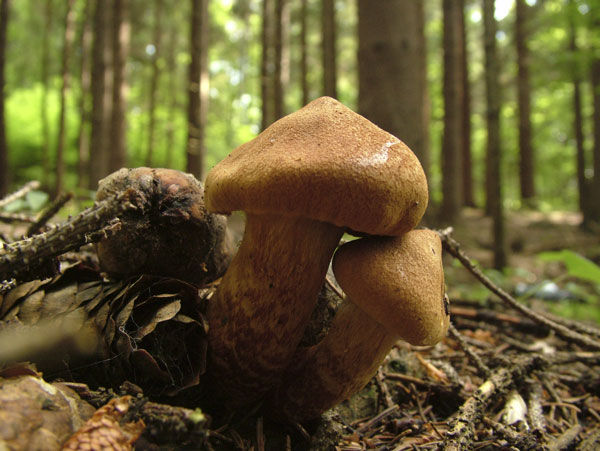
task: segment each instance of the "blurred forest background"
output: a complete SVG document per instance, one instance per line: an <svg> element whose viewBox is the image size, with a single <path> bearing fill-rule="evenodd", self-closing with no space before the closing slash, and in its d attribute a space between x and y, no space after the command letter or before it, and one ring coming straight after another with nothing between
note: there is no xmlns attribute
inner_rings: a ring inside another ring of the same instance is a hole
<svg viewBox="0 0 600 451"><path fill-rule="evenodd" d="M0 193L4 194L29 180L39 180L47 192L75 191L80 197L91 199L99 179L122 166L145 166L181 168L202 178L215 163L277 119L322 95L333 96L406 142L421 159L430 181L433 210L450 225L465 207L479 207L494 218L495 267L505 267L503 216L505 209L567 210L580 213L586 227L600 220L600 0L225 0L219 1L109 0L0 0Z"/></svg>

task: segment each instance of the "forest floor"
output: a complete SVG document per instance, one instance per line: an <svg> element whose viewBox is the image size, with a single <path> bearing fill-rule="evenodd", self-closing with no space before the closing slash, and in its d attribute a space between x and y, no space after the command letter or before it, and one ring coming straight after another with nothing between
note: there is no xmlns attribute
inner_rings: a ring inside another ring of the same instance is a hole
<svg viewBox="0 0 600 451"><path fill-rule="evenodd" d="M560 319L546 312L600 311L598 286L566 276L563 262L540 260L542 252L570 250L600 263L600 234L581 231L578 214L521 212L507 214L507 235L511 269L503 274L485 270L495 294L484 288L477 272L466 269L448 254L445 268L454 326L446 340L434 347L416 348L399 342L375 377L364 390L313 424L283 426L261 416L260 410L240 413L226 421L213 420L195 408L193 392L152 395L157 379L181 386L193 385L202 369L202 358L192 362L193 368L175 376L171 364L190 356L175 356L182 346L179 336L189 339L191 322L166 320L168 310L197 296L186 284L149 278L124 281L106 281L97 271L89 254L70 255L61 275L49 280L23 283L0 297L0 332L9 323L38 326L47 333L40 321L48 312L64 314L68 307L89 313L84 321L103 325L102 336L106 348L93 355L96 363L83 365L63 352L46 354L36 367L23 363L0 366L0 443L27 443L30 450L42 443L48 449L50 432L58 450L70 435L70 444L98 440L93 431L109 428L100 439L121 434L123 443L136 442L135 449L278 450L364 450L397 451L413 449L566 449L591 450L600 448L600 332L592 314L585 315L586 323ZM491 222L478 210L467 210L451 235L461 246L453 249L451 241L445 241L445 250L458 253L462 250L483 269L492 267ZM516 310L503 296L517 297L519 283L526 288L528 310ZM229 223L239 239L244 224L237 216ZM64 343L64 336L54 340L67 350L83 346L77 337L76 343ZM544 281L557 284L548 299L542 287ZM199 291L203 301L211 297L215 286ZM160 310L149 312L149 298L161 304ZM73 435L73 433L97 408L95 416ZM135 362L133 374L123 355ZM572 309L560 309L565 302L576 306ZM0 345L0 361L8 351ZM49 393L62 393L60 401ZM137 332L135 347L129 341ZM139 368L145 368L145 377L140 377ZM132 317L138 322L131 328Z"/></svg>

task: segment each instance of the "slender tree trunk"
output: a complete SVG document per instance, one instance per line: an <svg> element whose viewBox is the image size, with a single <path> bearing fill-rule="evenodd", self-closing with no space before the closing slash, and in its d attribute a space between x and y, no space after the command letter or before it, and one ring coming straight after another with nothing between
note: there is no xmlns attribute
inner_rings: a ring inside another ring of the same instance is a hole
<svg viewBox="0 0 600 451"><path fill-rule="evenodd" d="M359 109L361 113L379 126L403 140L419 158L427 173L429 160L428 143L428 98L426 88L426 59L424 25L424 6L422 0L389 0L375 3L368 0L358 0L358 27Z"/></svg>
<svg viewBox="0 0 600 451"><path fill-rule="evenodd" d="M161 54L162 23L163 7L163 0L155 0L154 5L154 24L153 37L154 53L152 56L152 69L150 83L149 109L148 138L145 164L149 167L153 167L153 152L155 144L155 133L156 111L156 107L158 87L160 72L158 61Z"/></svg>
<svg viewBox="0 0 600 451"><path fill-rule="evenodd" d="M66 132L66 122L65 124L67 94L69 90L70 80L70 74L69 70L70 62L70 57L74 36L74 22L73 13L74 0L67 0L66 5L64 35L62 61L62 85L60 93L60 105L58 135L56 155L56 175L54 191L56 196L63 190L65 166L64 161L65 142Z"/></svg>
<svg viewBox="0 0 600 451"><path fill-rule="evenodd" d="M191 59L189 70L188 93L189 97L188 110L187 166L187 171L202 179L204 174L205 134L205 129L208 106L208 69L207 65L208 49L208 0L192 0L191 37L190 43Z"/></svg>
<svg viewBox="0 0 600 451"><path fill-rule="evenodd" d="M128 16L128 0L113 0L112 54L113 62L112 109L110 128L110 154L109 171L113 172L121 168L126 166L126 94L127 90L126 75L126 64L129 47L130 35L130 26Z"/></svg>
<svg viewBox="0 0 600 451"><path fill-rule="evenodd" d="M0 0L0 197L7 195L8 183L8 149L6 135L5 106L5 73L6 51L6 40L7 28L9 17L9 8L10 10L9 0Z"/></svg>
<svg viewBox="0 0 600 451"><path fill-rule="evenodd" d="M461 162L463 141L462 136L463 107L462 78L461 62L462 58L461 27L460 28L462 11L459 3L454 0L443 0L443 15L444 29L443 33L444 61L444 82L443 86L444 106L444 127L442 147L442 187L443 197L441 213L444 222L451 223L459 216L463 200L462 187L462 166Z"/></svg>
<svg viewBox="0 0 600 451"><path fill-rule="evenodd" d="M534 168L534 152L532 142L530 77L529 72L529 54L528 41L529 37L528 24L529 9L524 0L516 0L516 11L515 34L518 73L517 78L518 100L519 134L520 166L520 178L521 198L524 205L531 205L535 197Z"/></svg>
<svg viewBox="0 0 600 451"><path fill-rule="evenodd" d="M583 226L586 227L590 220L588 184L586 180L585 171L586 167L585 154L583 124L582 104L581 95L581 77L577 65L573 65L572 72L573 94L573 129L576 146L576 166L579 201L579 209L583 217ZM578 50L575 24L572 15L574 14L575 6L573 0L570 0L569 23L569 50L575 62Z"/></svg>
<svg viewBox="0 0 600 451"><path fill-rule="evenodd" d="M50 177L52 173L50 161L50 132L48 112L49 73L50 71L50 45L52 28L53 8L53 0L46 0L44 10L44 27L42 35L42 43L41 47L42 51L41 66L41 82L42 86L41 107L42 141L42 154L43 186L50 187Z"/></svg>
<svg viewBox="0 0 600 451"><path fill-rule="evenodd" d="M274 111L275 119L279 119L285 115L285 94L289 79L289 48L288 41L289 15L289 4L287 0L276 0L275 43L274 78Z"/></svg>
<svg viewBox="0 0 600 451"><path fill-rule="evenodd" d="M336 29L335 6L335 0L322 0L322 49L323 65L324 95L337 98L337 75L336 52Z"/></svg>
<svg viewBox="0 0 600 451"><path fill-rule="evenodd" d="M177 108L177 97L174 92L177 92L177 82L178 72L175 58L177 50L177 41L178 31L172 18L168 36L166 60L168 79L168 92L172 93L168 99L168 108L166 126L166 153L165 168L172 168L173 164L175 135L175 120Z"/></svg>
<svg viewBox="0 0 600 451"><path fill-rule="evenodd" d="M94 39L92 53L91 88L92 94L91 131L90 145L89 188L95 191L98 182L108 171L108 160L105 154L107 134L105 95L106 87L106 69L105 52L106 46L105 32L107 23L106 6L103 0L96 0L93 22L93 31Z"/></svg>
<svg viewBox="0 0 600 451"><path fill-rule="evenodd" d="M500 88L498 78L498 71L499 67L496 49L496 39L497 25L494 16L495 0L483 0L484 41L485 49L485 71L487 115L487 154L490 183L490 197L486 200L492 213L493 225L493 234L494 266L497 270L506 267L507 259L502 201L501 176L500 114Z"/></svg>
<svg viewBox="0 0 600 451"><path fill-rule="evenodd" d="M82 13L81 22L81 28L79 36L80 58L80 95L78 101L79 120L78 145L78 185L81 189L87 186L87 180L89 173L89 160L90 156L89 141L89 135L87 131L87 125L90 121L90 113L88 103L88 99L90 92L90 61L89 54L91 41L90 18L90 0L85 0L84 8Z"/></svg>
<svg viewBox="0 0 600 451"><path fill-rule="evenodd" d="M597 223L600 223L600 135L600 58L596 56L591 65L591 83L593 103L593 157L594 177L592 183L592 189L595 194L593 197L593 204L590 210L592 214L592 220Z"/></svg>
<svg viewBox="0 0 600 451"><path fill-rule="evenodd" d="M474 191L473 186L472 163L471 130L471 89L469 77L469 65L467 25L465 19L465 0L460 0L461 16L460 14L461 28L462 57L461 62L462 88L463 96L462 138L463 142L462 149L463 184L462 185L464 206L475 207Z"/></svg>
<svg viewBox="0 0 600 451"><path fill-rule="evenodd" d="M308 73L308 58L307 35L307 13L308 15L307 6L308 0L301 0L301 18L300 41L301 51L300 68L302 99L302 105L306 105L309 101L310 95L309 96Z"/></svg>
<svg viewBox="0 0 600 451"><path fill-rule="evenodd" d="M261 87L262 109L261 130L267 128L274 120L273 98L274 96L273 88L274 54L274 49L272 45L273 39L273 29L274 9L272 0L263 0L262 7L262 15L263 19L261 35L262 48L261 63Z"/></svg>

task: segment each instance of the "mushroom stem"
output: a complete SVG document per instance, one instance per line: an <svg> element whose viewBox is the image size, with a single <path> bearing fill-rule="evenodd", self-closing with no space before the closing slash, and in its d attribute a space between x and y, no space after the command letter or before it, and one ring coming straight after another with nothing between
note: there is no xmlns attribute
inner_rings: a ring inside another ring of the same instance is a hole
<svg viewBox="0 0 600 451"><path fill-rule="evenodd" d="M211 360L208 368L210 385L221 395L225 395L231 407L247 404L257 400L274 385L288 365L299 343L316 302L319 290L324 280L330 259L343 233L343 229L323 222L302 218L289 218L276 215L248 214L243 241L220 284L216 296L208 305L207 314L209 325L208 337L211 348Z"/></svg>
<svg viewBox="0 0 600 451"><path fill-rule="evenodd" d="M333 260L333 271L347 298L334 318L328 335L319 343L311 348L299 349L293 360L295 364L286 370L279 385L270 395L267 401L271 412L274 416L298 422L314 418L364 387L379 367L397 339L403 339L414 345L433 345L442 339L447 331L449 320L444 298L445 289L441 256L441 242L436 233L429 230L414 230L400 237L368 237L345 244L339 248Z"/></svg>
<svg viewBox="0 0 600 451"><path fill-rule="evenodd" d="M299 348L293 359L296 365L287 370L278 388L268 402L270 411L289 420L302 421L314 418L339 403L364 387L373 376L399 337L387 332L384 327L352 302L347 299L337 312L328 335L319 344L306 348ZM353 340L352 337L361 337Z"/></svg>

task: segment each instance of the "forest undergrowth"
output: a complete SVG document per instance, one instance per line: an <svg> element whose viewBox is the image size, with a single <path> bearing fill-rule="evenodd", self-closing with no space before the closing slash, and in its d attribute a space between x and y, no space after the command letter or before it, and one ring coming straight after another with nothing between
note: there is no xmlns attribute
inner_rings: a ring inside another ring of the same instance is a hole
<svg viewBox="0 0 600 451"><path fill-rule="evenodd" d="M477 210L466 210L461 222L438 231L443 241L452 326L447 337L435 347L415 347L398 342L373 380L361 392L312 423L284 425L265 417L259 407L230 416L220 415L203 403L201 388L206 362L205 324L202 308L218 288L218 280L199 289L179 280L149 275L113 281L102 274L88 242L105 238L118 229L117 215L125 209L144 208L133 195L115 205L109 202L51 228L38 224L45 237L18 242L17 236L36 222L23 215L1 229L6 243L0 266L5 281L0 301L0 415L15 434L0 432L9 449L35 449L41 442L56 449L84 449L84 444L115 440L122 449L303 450L507 449L594 450L600 445L600 374L599 283L593 280L600 256L597 234L580 231L576 214L513 212L506 217L512 266L502 273L488 269L491 258L488 220ZM321 297L340 303L334 280L323 287ZM235 234L243 228L236 217L230 222ZM557 314L581 316L585 321L568 318Z"/></svg>

